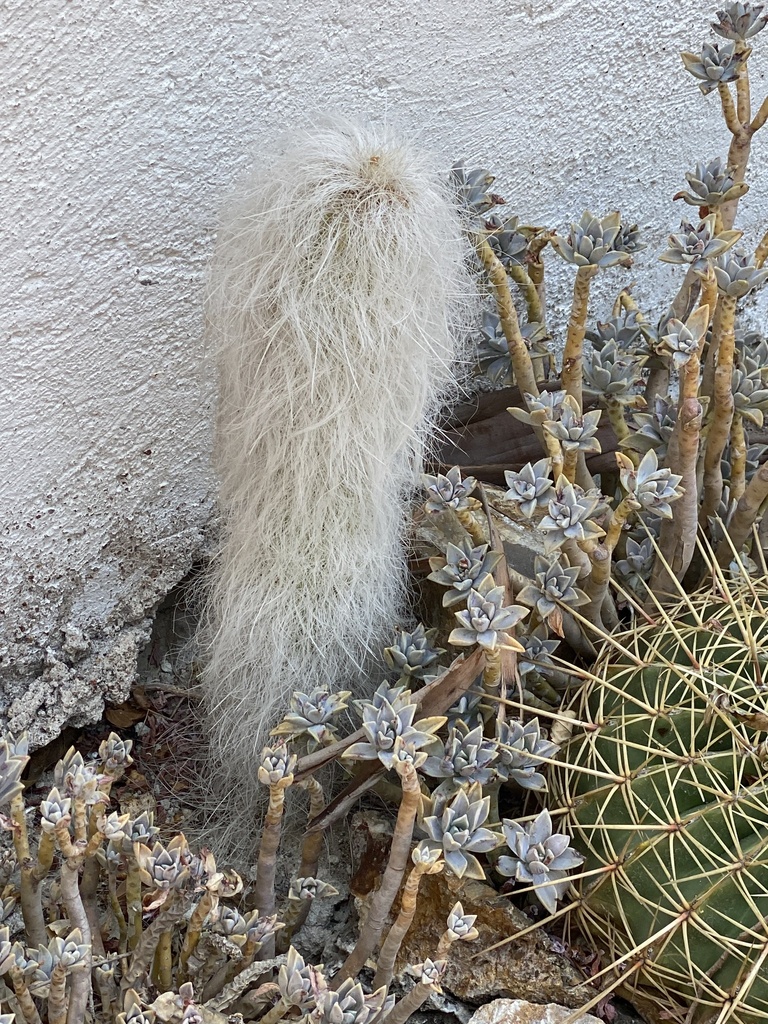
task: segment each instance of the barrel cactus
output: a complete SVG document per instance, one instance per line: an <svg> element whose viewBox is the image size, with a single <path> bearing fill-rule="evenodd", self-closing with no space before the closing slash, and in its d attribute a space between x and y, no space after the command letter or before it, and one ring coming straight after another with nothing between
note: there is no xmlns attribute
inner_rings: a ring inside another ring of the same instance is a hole
<svg viewBox="0 0 768 1024"><path fill-rule="evenodd" d="M658 621L612 637L573 707L578 725L551 774L552 807L564 809L558 827L571 834L573 846L586 858L573 885L579 927L607 957L603 980L609 988L620 988L652 1018L696 1024L721 1024L728 1019L751 1024L768 1016L768 742L768 579L743 580L683 599L677 608L658 612Z"/></svg>

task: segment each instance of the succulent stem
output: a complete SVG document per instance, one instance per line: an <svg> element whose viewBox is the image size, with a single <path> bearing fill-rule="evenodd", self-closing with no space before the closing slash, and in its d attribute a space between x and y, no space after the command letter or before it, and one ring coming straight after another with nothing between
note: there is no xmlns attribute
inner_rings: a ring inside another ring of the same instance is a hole
<svg viewBox="0 0 768 1024"><path fill-rule="evenodd" d="M142 932L129 964L123 975L120 988L123 993L135 987L147 974L153 962L156 949L164 933L172 930L183 917L186 909L186 902L177 896L172 895L159 913Z"/></svg>
<svg viewBox="0 0 768 1024"><path fill-rule="evenodd" d="M12 798L10 805L10 816L13 823L12 836L17 860L20 870L20 904L28 943L33 946L45 945L47 941L47 934L42 907L40 882L36 879L36 865L33 865L24 810L24 799L21 793ZM51 853L51 864L54 857Z"/></svg>
<svg viewBox="0 0 768 1024"><path fill-rule="evenodd" d="M16 964L10 967L9 972L15 994L24 1017L24 1024L43 1024L38 1011L30 992L22 972ZM85 1021L85 1016L80 1017L80 1021Z"/></svg>
<svg viewBox="0 0 768 1024"><path fill-rule="evenodd" d="M488 540L479 524L468 509L461 508L456 510L456 514L461 524L470 536L475 545L482 545L488 543Z"/></svg>
<svg viewBox="0 0 768 1024"><path fill-rule="evenodd" d="M207 890L201 897L191 915L188 923L183 944L179 956L178 980L180 985L188 980L188 962L196 947L200 937L205 920L213 908L214 904L214 895Z"/></svg>
<svg viewBox="0 0 768 1024"><path fill-rule="evenodd" d="M412 923L416 910L418 893L423 876L430 871L430 864L418 863L411 870L402 891L400 911L397 918L390 929L380 950L377 960L377 967L372 986L373 992L383 986L388 987L393 977L396 958L404 938Z"/></svg>
<svg viewBox="0 0 768 1024"><path fill-rule="evenodd" d="M506 271L490 245L485 239L475 236L474 243L480 259L487 273L494 295L502 328L508 347L517 385L523 394L540 395L531 358L521 333L516 311L513 303Z"/></svg>
<svg viewBox="0 0 768 1024"><path fill-rule="evenodd" d="M747 485L736 506L727 531L727 537L721 541L716 554L719 565L727 564L732 559L734 550L738 553L746 541L763 503L768 497L768 463L763 463Z"/></svg>
<svg viewBox="0 0 768 1024"><path fill-rule="evenodd" d="M718 305L720 328L717 344L717 360L713 376L713 399L709 417L709 425L704 460L703 498L699 520L702 525L706 525L709 516L714 514L721 499L723 483L721 465L721 459L729 438L734 408L734 398L731 385L735 348L734 326L736 305L736 297L723 295Z"/></svg>
<svg viewBox="0 0 768 1024"><path fill-rule="evenodd" d="M629 429L625 418L623 404L613 395L609 395L605 397L605 406L610 423L618 441L624 440L629 434ZM631 459L637 453L627 452Z"/></svg>
<svg viewBox="0 0 768 1024"><path fill-rule="evenodd" d="M729 484L729 496L732 501L738 501L743 494L746 486L747 443L742 416L738 411L734 411L730 432L730 460L731 472Z"/></svg>
<svg viewBox="0 0 768 1024"><path fill-rule="evenodd" d="M275 913L275 878L278 848L280 843L282 819L285 800L285 792L288 787L285 779L277 783L269 786L269 802L264 822L257 863L257 872L253 895L253 904L258 910L261 916L269 916ZM261 959L272 957L274 950L274 935L263 944L259 955Z"/></svg>
<svg viewBox="0 0 768 1024"><path fill-rule="evenodd" d="M726 125L729 131L734 135L738 135L742 130L730 90L727 84L721 82L718 86L718 92L720 97L723 114Z"/></svg>
<svg viewBox="0 0 768 1024"><path fill-rule="evenodd" d="M110 906L118 926L119 938L119 951L122 955L127 951L128 945L128 929L126 919L121 906L117 891L117 875L116 870L110 867L108 873L108 886Z"/></svg>
<svg viewBox="0 0 768 1024"><path fill-rule="evenodd" d="M82 901L78 885L79 873L84 855L70 856L65 855L60 870L60 880L61 892L71 926L80 930L83 944L87 950L82 967L72 974L67 1020L67 1024L81 1024L86 1018L86 1010L91 997L92 935L89 920Z"/></svg>
<svg viewBox="0 0 768 1024"><path fill-rule="evenodd" d="M135 949L141 937L143 924L142 919L142 905L140 869L134 857L129 856L126 874L125 891L126 907L128 918L127 945L129 950Z"/></svg>
<svg viewBox="0 0 768 1024"><path fill-rule="evenodd" d="M413 765L407 762L398 762L396 768L401 779L402 796L390 849L389 859L378 890L374 893L366 919L362 927L355 947L333 979L332 988L337 989L346 978L356 976L379 941L386 919L403 877L410 855L410 848L415 820L421 800L421 792L417 773Z"/></svg>
<svg viewBox="0 0 768 1024"><path fill-rule="evenodd" d="M600 269L595 265L578 267L576 274L571 311L569 319L562 365L562 388L576 399L580 410L583 410L582 387L582 369L583 347L588 309L588 302L591 282Z"/></svg>
<svg viewBox="0 0 768 1024"><path fill-rule="evenodd" d="M173 960L172 955L172 933L170 929L161 933L155 952L153 970L153 978L155 985L159 992L165 992L170 990L173 984L172 973Z"/></svg>
<svg viewBox="0 0 768 1024"><path fill-rule="evenodd" d="M54 968L51 978L48 1000L48 1024L65 1024L67 1012L66 983L66 970L59 961Z"/></svg>
<svg viewBox="0 0 768 1024"><path fill-rule="evenodd" d="M397 1003L388 1015L382 1019L381 1024L404 1024L423 1004L432 992L432 986L419 983L413 986Z"/></svg>
<svg viewBox="0 0 768 1024"><path fill-rule="evenodd" d="M507 272L520 290L526 304L528 322L543 323L544 319L543 309L537 288L525 268L517 264L510 264Z"/></svg>
<svg viewBox="0 0 768 1024"><path fill-rule="evenodd" d="M752 116L752 112L751 95L749 73L747 60L749 55L747 53L736 83L738 120L743 127L749 128Z"/></svg>
<svg viewBox="0 0 768 1024"><path fill-rule="evenodd" d="M755 252L754 261L756 267L760 269L764 266L766 258L768 255L768 230L761 239Z"/></svg>

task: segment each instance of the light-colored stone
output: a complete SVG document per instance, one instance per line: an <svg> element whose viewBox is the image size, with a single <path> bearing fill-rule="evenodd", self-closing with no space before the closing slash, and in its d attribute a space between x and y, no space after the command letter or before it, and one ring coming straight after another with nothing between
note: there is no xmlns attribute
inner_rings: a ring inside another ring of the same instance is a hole
<svg viewBox="0 0 768 1024"><path fill-rule="evenodd" d="M540 1004L528 1002L524 1000L497 999L479 1008L470 1019L469 1024L565 1024L566 1020L572 1024L601 1024L599 1019L590 1014L584 1014L574 1019L573 1010L554 1003Z"/></svg>

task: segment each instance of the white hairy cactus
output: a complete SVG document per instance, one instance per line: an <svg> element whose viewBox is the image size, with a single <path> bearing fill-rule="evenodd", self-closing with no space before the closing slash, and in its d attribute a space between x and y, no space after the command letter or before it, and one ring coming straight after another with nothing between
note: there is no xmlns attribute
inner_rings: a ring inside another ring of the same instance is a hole
<svg viewBox="0 0 768 1024"><path fill-rule="evenodd" d="M406 496L434 414L455 388L455 366L463 338L462 313L470 293L459 220L439 176L423 157L369 124L332 122L293 137L290 147L267 169L261 167L224 226L213 261L208 314L217 340L220 394L216 459L224 516L223 537L210 582L204 687L215 755L240 788L251 775L267 731L286 708L291 691L318 688L360 690L364 668L388 641L404 614Z"/></svg>

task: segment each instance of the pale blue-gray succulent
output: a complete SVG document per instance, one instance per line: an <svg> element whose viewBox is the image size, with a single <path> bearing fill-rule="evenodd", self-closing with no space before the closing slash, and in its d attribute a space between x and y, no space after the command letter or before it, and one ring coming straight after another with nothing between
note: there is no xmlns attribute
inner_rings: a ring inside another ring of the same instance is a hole
<svg viewBox="0 0 768 1024"><path fill-rule="evenodd" d="M459 789L437 814L425 817L422 824L428 836L427 844L430 849L437 849L441 851L449 870L458 877L485 879L485 874L475 854L488 852L496 848L501 841L500 836L484 826L490 812L490 797L482 797L482 788L478 783Z"/></svg>
<svg viewBox="0 0 768 1024"><path fill-rule="evenodd" d="M438 666L436 664L441 654L445 653L444 649L431 646L437 634L437 629L426 629L421 623L411 632L401 632L396 642L393 646L384 649L383 654L386 664L400 674L400 679L407 684L411 679L424 680L430 677ZM428 672L431 667L433 672Z"/></svg>
<svg viewBox="0 0 768 1024"><path fill-rule="evenodd" d="M673 364L678 371L689 362L692 357L697 353L700 342L700 335L693 332L682 321L671 317L666 326L666 332L659 342L659 352L672 358Z"/></svg>
<svg viewBox="0 0 768 1024"><path fill-rule="evenodd" d="M621 231L621 221L619 212L610 213L601 219L587 210L578 223L572 223L567 237L556 236L550 241L553 247L564 260L580 267L593 266L608 267L627 262L628 254L619 250L615 247Z"/></svg>
<svg viewBox="0 0 768 1024"><path fill-rule="evenodd" d="M768 411L768 382L766 378L768 367L757 368L747 371L738 367L733 370L732 377L732 390L734 398L734 408L743 418L758 428L763 426L765 415Z"/></svg>
<svg viewBox="0 0 768 1024"><path fill-rule="evenodd" d="M337 736L334 720L341 712L347 709L350 691L340 691L331 693L323 689L317 689L308 694L296 690L290 698L289 711L282 722L272 731L271 735L286 735L292 737L308 736L313 744L323 745L333 741Z"/></svg>
<svg viewBox="0 0 768 1024"><path fill-rule="evenodd" d="M425 507L428 512L435 513L451 509L455 511L471 507L469 497L477 484L476 478L470 476L462 479L461 471L458 466L454 466L445 474L438 474L434 476L423 474L423 486L427 492L428 498Z"/></svg>
<svg viewBox="0 0 768 1024"><path fill-rule="evenodd" d="M720 43L705 42L700 53L688 52L681 53L681 57L686 68L698 82L701 91L705 96L716 89L719 85L737 81L744 66L745 55L742 49L737 48L734 41Z"/></svg>
<svg viewBox="0 0 768 1024"><path fill-rule="evenodd" d="M463 603L473 584L494 571L502 556L502 552L490 551L487 544L474 546L469 538L465 538L458 546L448 541L445 556L435 556L428 559L432 571L427 578L432 581L449 588L443 596L442 605L446 608L451 608Z"/></svg>
<svg viewBox="0 0 768 1024"><path fill-rule="evenodd" d="M446 923L446 928L450 941L472 941L479 936L479 930L474 926L478 915L465 914L462 903L458 901L450 911Z"/></svg>
<svg viewBox="0 0 768 1024"><path fill-rule="evenodd" d="M548 504L547 513L538 524L540 529L545 535L545 547L549 552L569 540L584 541L596 539L604 532L591 521L590 517L594 514L601 500L599 495L585 492L579 487L561 476L555 485L555 494Z"/></svg>
<svg viewBox="0 0 768 1024"><path fill-rule="evenodd" d="M680 265L687 264L697 268L704 268L708 260L718 257L732 247L742 236L742 232L733 230L716 232L716 214L710 214L699 221L698 226L683 219L680 233L670 235L668 239L668 248L658 257L663 262Z"/></svg>
<svg viewBox="0 0 768 1024"><path fill-rule="evenodd" d="M366 994L359 983L352 978L346 978L336 990L326 988L319 994L314 1008L307 1019L313 1024L367 1024L380 1014L386 999L386 985L371 994Z"/></svg>
<svg viewBox="0 0 768 1024"><path fill-rule="evenodd" d="M636 590L649 578L652 570L656 552L651 539L647 536L639 541L629 536L626 541L625 558L615 561L615 568L618 574L629 582L631 589Z"/></svg>
<svg viewBox="0 0 768 1024"><path fill-rule="evenodd" d="M496 177L484 168L466 169L464 159L455 163L451 170L449 179L456 196L458 204L466 213L476 220L503 201L500 197L489 190Z"/></svg>
<svg viewBox="0 0 768 1024"><path fill-rule="evenodd" d="M450 779L457 783L474 782L484 785L494 779L494 763L498 757L498 750L495 742L484 737L482 724L472 728L459 720L449 729L443 752L439 755L428 756L422 768L423 773L434 778Z"/></svg>
<svg viewBox="0 0 768 1024"><path fill-rule="evenodd" d="M562 605L573 607L579 607L589 603L589 597L576 586L580 571L578 566L572 567L561 564L561 557L552 561L537 555L534 562L535 578L518 592L517 599L522 603L536 609L539 618L546 619Z"/></svg>
<svg viewBox="0 0 768 1024"><path fill-rule="evenodd" d="M621 484L628 493L627 497L640 508L651 511L663 518L672 518L672 511L670 503L680 498L684 490L679 485L683 476L671 472L669 468L659 467L656 453L652 448L643 456L637 468L627 456L617 453L617 459L619 463Z"/></svg>
<svg viewBox="0 0 768 1024"><path fill-rule="evenodd" d="M525 266L528 242L525 236L516 230L519 222L517 217L510 217L504 220L495 215L491 215L485 223L489 233L486 238L500 262L505 266L512 265Z"/></svg>
<svg viewBox="0 0 768 1024"><path fill-rule="evenodd" d="M496 740L499 752L499 760L497 766L497 773L504 781L515 781L521 788L542 792L546 790L546 781L540 770L546 762L541 759L552 759L560 747L542 735L538 720L533 719L524 725L517 721L496 721Z"/></svg>
<svg viewBox="0 0 768 1024"><path fill-rule="evenodd" d="M765 5L761 3L757 4L737 0L726 6L724 10L717 11L717 21L712 23L712 27L717 34L726 39L744 42L762 30L768 22L768 15L765 11Z"/></svg>
<svg viewBox="0 0 768 1024"><path fill-rule="evenodd" d="M456 646L472 646L477 644L489 651L494 651L501 646L520 648L518 644L507 634L520 620L529 614L528 609L517 605L504 606L505 592L503 587L495 587L492 577L487 576L469 591L466 609L455 613L459 626L452 631L448 639L450 643Z"/></svg>
<svg viewBox="0 0 768 1024"><path fill-rule="evenodd" d="M718 157L706 163L702 162L697 163L694 171L684 174L691 192L681 191L674 198L680 198L690 205L712 207L739 198L747 192L749 187L745 182L736 183L730 170L723 159Z"/></svg>
<svg viewBox="0 0 768 1024"><path fill-rule="evenodd" d="M307 964L295 948L291 946L286 957L286 961L279 969L277 984L282 1000L287 1006L307 1010L313 1008L318 997L327 987L323 973L323 965L316 965Z"/></svg>
<svg viewBox="0 0 768 1024"><path fill-rule="evenodd" d="M552 463L550 458L544 458L534 463L528 463L518 471L505 470L505 477L508 489L504 496L506 500L512 502L517 506L524 517L531 518L538 507L547 504L553 492L553 486L550 474Z"/></svg>
<svg viewBox="0 0 768 1024"><path fill-rule="evenodd" d="M614 340L609 340L600 348L595 348L583 357L583 389L585 394L620 399L629 394L640 376L641 367L640 362L635 359L630 359L621 354Z"/></svg>
<svg viewBox="0 0 768 1024"><path fill-rule="evenodd" d="M638 429L632 433L621 443L622 447L644 454L651 449L655 450L659 458L663 459L666 454L669 441L677 419L677 405L664 396L656 396L650 412L634 412L632 419Z"/></svg>
<svg viewBox="0 0 768 1024"><path fill-rule="evenodd" d="M602 410L598 409L581 414L573 396L566 396L558 420L544 421L543 428L559 441L565 453L578 451L585 453L601 453L601 447L596 435Z"/></svg>
<svg viewBox="0 0 768 1024"><path fill-rule="evenodd" d="M620 352L634 354L641 332L641 328L636 311L630 310L620 315L612 317L604 321L598 321L594 328L586 330L586 338L592 343L594 350L601 351L607 345L612 342Z"/></svg>
<svg viewBox="0 0 768 1024"><path fill-rule="evenodd" d="M20 778L29 757L25 754L14 754L6 741L0 741L0 808L8 803L22 792L23 787Z"/></svg>
<svg viewBox="0 0 768 1024"><path fill-rule="evenodd" d="M543 809L533 821L523 825L509 819L503 819L503 833L511 855L498 858L497 867L501 874L535 886L534 895L550 913L555 913L557 900L565 894L569 885L568 872L582 864L584 857L571 848L569 837L552 831L552 821L548 810Z"/></svg>
<svg viewBox="0 0 768 1024"><path fill-rule="evenodd" d="M377 759L387 768L393 768L396 762L405 759L402 754L415 755L421 752L421 757L415 757L414 762L423 763L427 755L422 749L439 743L434 734L446 722L444 717L425 718L413 725L417 707L414 703L394 705L383 697L378 703L362 702L362 728L367 739L351 745L344 753L344 757L350 759L373 760Z"/></svg>
<svg viewBox="0 0 768 1024"><path fill-rule="evenodd" d="M714 270L717 281L718 291L722 294L739 299L764 283L768 278L768 268L760 268L756 267L751 256L740 252L729 252L718 258L714 264Z"/></svg>
<svg viewBox="0 0 768 1024"><path fill-rule="evenodd" d="M41 827L44 832L52 833L60 821L69 821L72 799L61 795L55 786L48 794L46 799L42 800L40 805L41 819Z"/></svg>
<svg viewBox="0 0 768 1024"><path fill-rule="evenodd" d="M266 745L262 752L262 759L257 772L258 779L261 784L267 786L272 786L292 780L298 757L290 752L285 741L278 739L272 747Z"/></svg>
<svg viewBox="0 0 768 1024"><path fill-rule="evenodd" d="M519 675L524 682L527 675L547 670L554 665L550 657L559 646L560 640L549 638L549 632L546 624L540 624L529 633L519 638L524 650L518 654L517 665Z"/></svg>

